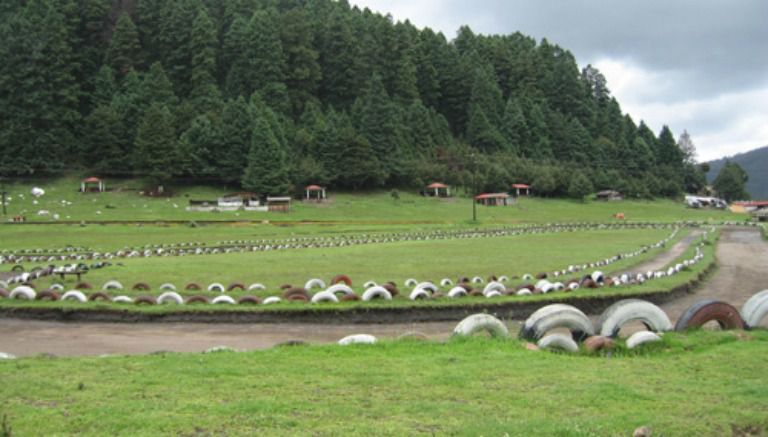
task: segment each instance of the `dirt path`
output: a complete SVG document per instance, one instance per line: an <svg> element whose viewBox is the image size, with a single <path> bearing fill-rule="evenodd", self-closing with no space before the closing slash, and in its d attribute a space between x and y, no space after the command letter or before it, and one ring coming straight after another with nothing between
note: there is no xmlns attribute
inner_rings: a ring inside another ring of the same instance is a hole
<svg viewBox="0 0 768 437"><path fill-rule="evenodd" d="M433 323L349 325L299 324L201 324L197 323L157 324L68 323L5 319L0 319L0 351L25 356L47 353L64 356L114 354L144 354L158 351L199 352L215 346L225 345L238 349L255 349L266 348L291 340L300 340L315 344L334 342L348 334L367 333L382 338L394 338L408 331L418 331L434 339L444 339L449 336L458 321ZM685 309L700 299L715 298L734 304L738 308L755 292L768 287L768 245L762 240L758 230L739 228L724 229L717 250L719 268L712 278L695 293L662 306L674 322ZM642 271L664 267L684 251L698 234L692 233L668 251L632 270ZM512 322L511 330L516 331L520 322Z"/></svg>
<svg viewBox="0 0 768 437"><path fill-rule="evenodd" d="M691 231L687 236L683 238L674 245L669 250L665 251L652 259L632 267L621 273L644 273L651 270L655 271L666 267L685 252L695 240L699 238L704 232L702 229L696 229Z"/></svg>
<svg viewBox="0 0 768 437"><path fill-rule="evenodd" d="M734 227L723 229L716 253L718 269L713 276L694 293L661 306L674 322L692 304L703 299L717 299L731 304L740 309L744 302L755 293L761 290L768 289L768 244L762 240L759 229Z"/></svg>

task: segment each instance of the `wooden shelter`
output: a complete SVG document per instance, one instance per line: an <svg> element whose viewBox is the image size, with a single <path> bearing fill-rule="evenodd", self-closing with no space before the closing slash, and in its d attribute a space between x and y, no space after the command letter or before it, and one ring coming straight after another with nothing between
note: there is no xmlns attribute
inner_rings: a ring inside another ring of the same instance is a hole
<svg viewBox="0 0 768 437"><path fill-rule="evenodd" d="M510 195L506 193L485 193L475 196L475 202L481 204L485 206L507 206L511 204L510 199Z"/></svg>
<svg viewBox="0 0 768 437"><path fill-rule="evenodd" d="M322 202L327 199L326 188L322 187L318 185L310 185L305 187L305 195L304 199L312 201Z"/></svg>
<svg viewBox="0 0 768 437"><path fill-rule="evenodd" d="M606 201L619 201L623 200L623 196L620 192L613 190L604 190L596 193L596 199Z"/></svg>
<svg viewBox="0 0 768 437"><path fill-rule="evenodd" d="M291 197L267 197L267 207L269 212L283 212L287 213L290 212L291 202Z"/></svg>
<svg viewBox="0 0 768 437"><path fill-rule="evenodd" d="M515 191L515 197L524 196L529 196L531 192L530 190L530 186L526 184L518 183L512 185L512 187Z"/></svg>
<svg viewBox="0 0 768 437"><path fill-rule="evenodd" d="M430 196L439 197L450 197L451 195L450 190L450 186L443 183L438 182L434 182L426 186L426 192L425 190L426 195Z"/></svg>
<svg viewBox="0 0 768 437"><path fill-rule="evenodd" d="M106 186L105 182L100 179L96 177L89 177L81 181L81 186L80 191L84 193L93 192L103 192L106 190Z"/></svg>

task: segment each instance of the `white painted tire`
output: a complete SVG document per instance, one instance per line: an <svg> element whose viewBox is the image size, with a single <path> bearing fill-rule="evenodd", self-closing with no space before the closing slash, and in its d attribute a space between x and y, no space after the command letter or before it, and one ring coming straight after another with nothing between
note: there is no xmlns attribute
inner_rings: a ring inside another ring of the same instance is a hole
<svg viewBox="0 0 768 437"><path fill-rule="evenodd" d="M112 302L115 303L132 303L134 302L133 298L130 297L125 295L121 295L113 298L112 297Z"/></svg>
<svg viewBox="0 0 768 437"><path fill-rule="evenodd" d="M311 290L314 288L325 289L326 285L324 281L320 279L316 278L308 280L303 287L307 290Z"/></svg>
<svg viewBox="0 0 768 437"><path fill-rule="evenodd" d="M531 281L533 278L534 277L530 274L524 274L521 279L524 281Z"/></svg>
<svg viewBox="0 0 768 437"><path fill-rule="evenodd" d="M448 278L444 278L440 281L440 285L443 287L446 287L451 286L455 283L450 279Z"/></svg>
<svg viewBox="0 0 768 437"><path fill-rule="evenodd" d="M336 284L329 287L324 291L326 291L334 294L341 293L342 293L346 295L355 295L355 293L353 289L345 284Z"/></svg>
<svg viewBox="0 0 768 437"><path fill-rule="evenodd" d="M30 287L26 286L20 286L13 289L9 295L9 299L13 299L34 300L36 296L35 290Z"/></svg>
<svg viewBox="0 0 768 437"><path fill-rule="evenodd" d="M404 283L406 287L412 287L417 285L418 283L418 281L417 280L413 278L409 278Z"/></svg>
<svg viewBox="0 0 768 437"><path fill-rule="evenodd" d="M111 280L107 282L102 286L102 290L106 291L107 290L123 290L124 288L122 284L119 281L115 280Z"/></svg>
<svg viewBox="0 0 768 437"><path fill-rule="evenodd" d="M280 297L275 296L272 296L265 298L262 302L263 305L267 305L271 304L280 303L281 301Z"/></svg>
<svg viewBox="0 0 768 437"><path fill-rule="evenodd" d="M452 288L447 294L449 298L456 298L465 297L469 294L468 293L464 287L457 286L457 287Z"/></svg>
<svg viewBox="0 0 768 437"><path fill-rule="evenodd" d="M326 302L337 303L339 302L338 298L333 293L326 291L321 291L312 296L311 301L314 304Z"/></svg>
<svg viewBox="0 0 768 437"><path fill-rule="evenodd" d="M73 300L77 301L81 303L87 302L87 298L84 293L78 290L70 290L63 294L60 299L62 301L69 300Z"/></svg>
<svg viewBox="0 0 768 437"><path fill-rule="evenodd" d="M376 337L368 334L358 334L354 335L346 336L338 341L338 345L345 346L355 344L375 344L377 341Z"/></svg>
<svg viewBox="0 0 768 437"><path fill-rule="evenodd" d="M500 297L504 296L497 290L491 290L491 291L484 295L487 298L492 298Z"/></svg>
<svg viewBox="0 0 768 437"><path fill-rule="evenodd" d="M633 321L639 321L643 323L649 331L659 332L672 330L673 326L669 318L663 310L657 306L647 301L636 299L625 299L615 303L605 310L600 317L597 323L597 330L600 335L613 338L617 337L622 326L627 323Z"/></svg>
<svg viewBox="0 0 768 437"><path fill-rule="evenodd" d="M11 360L16 359L16 356L12 354L3 352L0 352L0 360Z"/></svg>
<svg viewBox="0 0 768 437"><path fill-rule="evenodd" d="M500 294L506 293L506 289L505 285L500 282L494 281L487 283L482 292L482 294L488 297L488 293L495 291Z"/></svg>
<svg viewBox="0 0 768 437"><path fill-rule="evenodd" d="M160 291L177 291L176 287L174 284L170 283L163 283L159 288Z"/></svg>
<svg viewBox="0 0 768 437"><path fill-rule="evenodd" d="M481 277L477 276L476 276L472 278L471 282L475 284L481 284L485 282Z"/></svg>
<svg viewBox="0 0 768 437"><path fill-rule="evenodd" d="M529 296L533 294L530 289L524 288L516 292L516 295L519 296Z"/></svg>
<svg viewBox="0 0 768 437"><path fill-rule="evenodd" d="M10 286L9 285L6 281L0 280L0 288L6 289Z"/></svg>
<svg viewBox="0 0 768 437"><path fill-rule="evenodd" d="M634 349L644 344L654 342L661 341L661 337L657 334L653 332L649 331L641 331L633 334L627 339L626 344L629 349Z"/></svg>
<svg viewBox="0 0 768 437"><path fill-rule="evenodd" d="M366 289L377 286L379 285L374 281L370 280L372 281L368 281L363 284L363 288Z"/></svg>
<svg viewBox="0 0 768 437"><path fill-rule="evenodd" d="M742 307L740 312L742 317L748 328L752 328L758 326L763 318L768 314L768 289L755 294L748 299Z"/></svg>
<svg viewBox="0 0 768 437"><path fill-rule="evenodd" d="M409 299L413 301L423 299L428 299L431 297L431 293L423 288L418 288L417 286L409 295Z"/></svg>
<svg viewBox="0 0 768 437"><path fill-rule="evenodd" d="M60 284L56 283L53 283L49 288L49 290L53 291L60 292L64 291L64 286Z"/></svg>
<svg viewBox="0 0 768 437"><path fill-rule="evenodd" d="M426 281L418 284L413 288L418 289L422 289L427 291L431 293L434 293L438 291L438 287L434 284L431 282Z"/></svg>
<svg viewBox="0 0 768 437"><path fill-rule="evenodd" d="M509 330L501 320L489 314L474 314L465 318L454 328L453 333L454 336L470 336L483 331L487 332L494 337L509 337Z"/></svg>
<svg viewBox="0 0 768 437"><path fill-rule="evenodd" d="M231 296L225 295L220 295L211 300L211 304L227 304L236 305L237 303Z"/></svg>
<svg viewBox="0 0 768 437"><path fill-rule="evenodd" d="M505 275L503 275L498 278L498 282L504 283L509 281L509 277Z"/></svg>
<svg viewBox="0 0 768 437"><path fill-rule="evenodd" d="M571 331L573 338L584 339L590 336L594 335L594 328L591 322L584 313L577 308L570 305L562 304L552 304L541 308L532 314L525 322L519 333L519 337L532 341L538 341L549 331L556 328L567 328Z"/></svg>
<svg viewBox="0 0 768 437"><path fill-rule="evenodd" d="M157 304L172 303L179 305L181 305L184 303L183 299L181 295L175 292L169 291L170 292L165 292L160 295L157 300Z"/></svg>
<svg viewBox="0 0 768 437"><path fill-rule="evenodd" d="M542 338L537 342L537 346L541 349L548 350L553 350L571 353L575 353L578 352L578 344L571 338L565 335L556 333L548 335Z"/></svg>
<svg viewBox="0 0 768 437"><path fill-rule="evenodd" d="M251 291L262 291L266 290L266 286L260 283L254 283L250 285L247 290L250 292Z"/></svg>
<svg viewBox="0 0 768 437"><path fill-rule="evenodd" d="M211 283L206 289L210 292L214 292L225 293L226 289L223 284L219 283Z"/></svg>
<svg viewBox="0 0 768 437"><path fill-rule="evenodd" d="M605 276L603 272L599 271L594 271L590 276L592 280L596 283L600 283L604 282L605 278Z"/></svg>
<svg viewBox="0 0 768 437"><path fill-rule="evenodd" d="M386 300L392 300L392 296L390 292L384 288L380 286L375 286L369 288L365 290L361 298L364 301L370 301L378 298Z"/></svg>

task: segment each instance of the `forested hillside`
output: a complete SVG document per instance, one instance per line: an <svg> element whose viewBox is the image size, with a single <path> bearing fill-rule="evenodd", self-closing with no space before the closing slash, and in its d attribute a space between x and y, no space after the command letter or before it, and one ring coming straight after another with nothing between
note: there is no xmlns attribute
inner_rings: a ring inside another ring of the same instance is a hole
<svg viewBox="0 0 768 437"><path fill-rule="evenodd" d="M412 187L434 179L467 187L473 173L478 190L507 190L511 182L529 182L541 195L576 195L583 190L614 188L633 196L674 195L685 189L695 192L704 180L666 127L658 135L623 113L599 71L589 65L581 70L570 52L545 40L539 42L522 34L482 36L463 26L453 38L351 6L344 0L4 0L0 5L0 155L4 175L57 173L81 168L102 175L141 175L160 182L175 178L234 183L261 193L280 193L311 182L339 188Z"/></svg>
<svg viewBox="0 0 768 437"><path fill-rule="evenodd" d="M746 189L753 199L768 199L768 171L768 146L726 158L709 162L710 170L706 176L711 183L717 176L727 160L735 163L742 167L747 174L749 178L746 184Z"/></svg>

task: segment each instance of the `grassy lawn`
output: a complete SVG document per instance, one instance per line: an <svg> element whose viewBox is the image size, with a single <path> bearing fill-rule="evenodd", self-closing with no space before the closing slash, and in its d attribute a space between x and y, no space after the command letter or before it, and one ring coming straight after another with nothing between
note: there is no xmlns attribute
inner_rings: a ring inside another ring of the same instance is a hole
<svg viewBox="0 0 768 437"><path fill-rule="evenodd" d="M237 280L246 284L261 282L274 292L283 284L303 285L309 278L318 277L327 281L334 276L342 273L351 277L359 289L365 281L372 280L382 283L391 280L401 285L409 277L438 282L441 278L448 277L454 280L461 276L488 278L491 274L513 276L563 269L572 264L588 263L655 243L670 234L671 229L639 229L635 230L602 230L510 236L506 237L418 241L408 241L344 247L189 256L134 258L114 260L124 264L90 271L85 278L98 288L109 279L116 279L129 287L137 282L145 282L155 287L169 281L180 287L191 281L204 285L221 281L225 286ZM50 276L37 282L39 287L60 281L58 277ZM610 267L617 268L637 262L639 258L628 258ZM70 277L64 285L73 286L76 280Z"/></svg>
<svg viewBox="0 0 768 437"><path fill-rule="evenodd" d="M134 220L244 220L292 222L309 221L382 224L407 224L424 223L447 224L464 223L471 218L472 205L469 199L461 197L446 199L423 198L415 193L401 192L399 201L392 200L389 192L356 193L331 193L330 203L322 204L295 202L291 214L246 212L195 213L184 211L190 199L213 200L236 188L182 187L174 189L174 197L166 199L149 198L138 194L143 185L139 180L108 181L109 186L119 191L96 194L79 194L79 178L69 177L54 180L38 181L33 180L9 184L8 189L12 197L9 208L9 215L25 215L29 221L50 221L53 214L58 214L61 220L73 221ZM484 224L499 224L580 221L611 221L614 213L623 212L628 221L726 220L746 218L729 212L687 209L683 203L668 200L608 202L589 202L585 204L575 201L532 198L523 198L517 205L505 208L478 207L478 219ZM46 189L46 194L35 202L29 191L34 185ZM39 210L48 210L51 216L37 216Z"/></svg>
<svg viewBox="0 0 768 437"><path fill-rule="evenodd" d="M447 342L393 341L370 346L298 346L240 353L176 354L90 358L31 358L0 362L0 383L6 427L16 435L399 435L429 434L494 435L629 435L639 426L650 426L657 436L721 436L748 430L759 436L768 426L768 381L765 377L765 352L768 348L768 331L744 332L698 332L687 334L666 333L662 342L638 351L626 351L621 346L609 356L567 355L527 351L518 340L454 339Z"/></svg>

